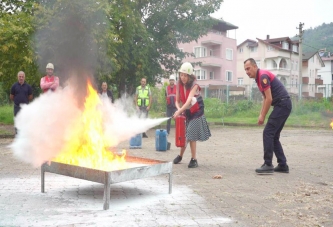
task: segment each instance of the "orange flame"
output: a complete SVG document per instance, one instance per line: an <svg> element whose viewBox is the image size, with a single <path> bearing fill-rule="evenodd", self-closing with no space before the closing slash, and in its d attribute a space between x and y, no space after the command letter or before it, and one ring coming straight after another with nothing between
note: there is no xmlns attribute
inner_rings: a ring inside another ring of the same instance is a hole
<svg viewBox="0 0 333 227"><path fill-rule="evenodd" d="M67 145L66 143L64 150L52 161L95 169L98 169L108 171L126 168L127 165L125 160L126 152L124 149L121 155L115 154L108 149L104 141L103 132L103 126L102 113L97 107L102 103L96 91L91 85L90 81L88 81L87 88L88 94L85 101L85 108L79 120L82 128L81 130L72 130L80 132L78 134L72 135Z"/></svg>
<svg viewBox="0 0 333 227"><path fill-rule="evenodd" d="M331 128L333 129L333 118L332 121L330 124Z"/></svg>

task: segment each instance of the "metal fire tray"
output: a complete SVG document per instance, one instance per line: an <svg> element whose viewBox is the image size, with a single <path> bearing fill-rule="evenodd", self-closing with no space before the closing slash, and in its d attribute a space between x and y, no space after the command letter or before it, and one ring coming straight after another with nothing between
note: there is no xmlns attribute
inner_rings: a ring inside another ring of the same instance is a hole
<svg viewBox="0 0 333 227"><path fill-rule="evenodd" d="M142 166L135 167L119 170L110 171L106 171L77 166L73 165L56 162L44 163L41 168L41 192L44 193L45 191L45 172L48 172L62 175L77 178L94 182L104 184L104 196L103 198L104 202L103 209L105 210L109 209L111 187L111 184L123 182L138 179L156 176L164 174L169 174L169 194L173 193L172 192L172 162L167 162L130 156L126 156L126 163L132 163L139 164Z"/></svg>

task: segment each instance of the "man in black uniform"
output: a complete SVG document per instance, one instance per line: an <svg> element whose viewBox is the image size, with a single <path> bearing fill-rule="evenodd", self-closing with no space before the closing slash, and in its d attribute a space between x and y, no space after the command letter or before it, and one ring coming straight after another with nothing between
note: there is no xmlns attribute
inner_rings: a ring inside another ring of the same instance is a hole
<svg viewBox="0 0 333 227"><path fill-rule="evenodd" d="M244 68L248 76L255 79L258 87L263 96L263 101L261 111L258 120L258 124L260 125L264 124L265 118L270 106L274 106L274 108L268 119L267 123L263 132L264 158L264 163L260 168L256 169L257 173L261 174L277 172L289 173L289 169L285 155L281 144L279 140L282 129L291 112L292 104L288 93L284 86L276 76L269 71L258 68L254 59L250 58L244 61ZM274 168L272 164L273 152L277 158L278 166Z"/></svg>

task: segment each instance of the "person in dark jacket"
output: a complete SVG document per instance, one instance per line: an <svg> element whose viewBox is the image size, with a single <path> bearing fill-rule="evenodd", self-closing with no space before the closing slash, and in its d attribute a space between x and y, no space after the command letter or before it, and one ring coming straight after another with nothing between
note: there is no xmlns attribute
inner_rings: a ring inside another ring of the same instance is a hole
<svg viewBox="0 0 333 227"><path fill-rule="evenodd" d="M108 99L112 102L110 103L114 103L114 99L113 94L111 90L108 90L108 86L106 82L102 82L101 91L100 89L99 93L102 99Z"/></svg>
<svg viewBox="0 0 333 227"><path fill-rule="evenodd" d="M289 169L287 162L280 140L280 134L292 110L292 104L288 93L285 87L277 77L269 71L260 69L257 66L256 62L252 57L244 61L244 68L247 75L255 80L260 91L262 93L263 99L262 107L258 119L258 125L263 125L267 114L271 106L274 106L273 110L269 116L263 132L264 159L264 163L261 167L256 169L257 174L263 174L276 172L289 173ZM272 164L273 152L277 158L278 166L274 168Z"/></svg>
<svg viewBox="0 0 333 227"><path fill-rule="evenodd" d="M19 71L17 76L18 80L18 82L14 83L11 88L10 94L10 98L13 102L14 100L14 117L17 115L21 108L20 104L28 104L30 100L31 101L33 97L32 90L31 86L25 82L25 74L23 71ZM15 131L17 135L17 130L15 127Z"/></svg>

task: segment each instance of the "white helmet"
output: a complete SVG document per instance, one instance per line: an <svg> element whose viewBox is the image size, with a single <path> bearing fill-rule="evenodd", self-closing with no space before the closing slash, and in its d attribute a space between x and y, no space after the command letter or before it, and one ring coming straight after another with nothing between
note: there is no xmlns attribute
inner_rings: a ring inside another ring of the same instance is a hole
<svg viewBox="0 0 333 227"><path fill-rule="evenodd" d="M178 71L178 72L185 73L191 75L193 74L193 67L191 63L187 62L183 63Z"/></svg>
<svg viewBox="0 0 333 227"><path fill-rule="evenodd" d="M175 80L175 76L174 75L170 75L169 80Z"/></svg>
<svg viewBox="0 0 333 227"><path fill-rule="evenodd" d="M54 69L54 65L52 63L48 63L46 67L46 69Z"/></svg>

